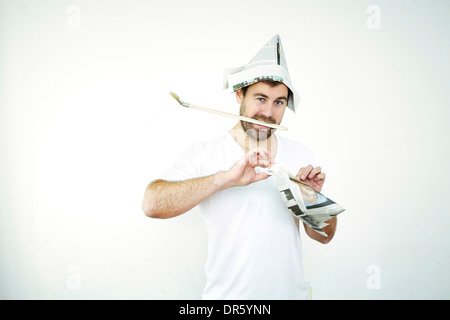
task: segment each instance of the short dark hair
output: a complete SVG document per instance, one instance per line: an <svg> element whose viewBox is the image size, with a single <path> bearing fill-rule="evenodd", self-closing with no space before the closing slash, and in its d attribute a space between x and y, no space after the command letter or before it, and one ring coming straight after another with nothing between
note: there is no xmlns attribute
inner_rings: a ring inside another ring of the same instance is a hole
<svg viewBox="0 0 450 320"><path fill-rule="evenodd" d="M266 80L261 80L252 84L252 85L259 82L263 82L263 83L267 84L272 87L275 87L281 84L283 84L283 82L273 80L269 79L264 79ZM243 98L245 96L248 89L251 85L240 88L242 89ZM289 101L289 97L290 97L292 93L290 89L286 86L288 88L288 92L287 101Z"/></svg>

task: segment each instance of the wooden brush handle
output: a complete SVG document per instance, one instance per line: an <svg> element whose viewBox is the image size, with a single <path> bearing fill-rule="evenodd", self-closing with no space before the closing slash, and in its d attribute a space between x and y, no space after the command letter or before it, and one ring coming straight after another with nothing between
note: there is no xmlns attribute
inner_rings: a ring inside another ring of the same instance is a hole
<svg viewBox="0 0 450 320"><path fill-rule="evenodd" d="M203 107L198 106L191 104L189 104L189 108L191 108L211 113L221 115L227 117L236 119L252 123L257 124L276 129L283 130L288 130L286 127L275 124L268 123L258 120L250 118L243 116L233 114L226 112L221 111Z"/></svg>

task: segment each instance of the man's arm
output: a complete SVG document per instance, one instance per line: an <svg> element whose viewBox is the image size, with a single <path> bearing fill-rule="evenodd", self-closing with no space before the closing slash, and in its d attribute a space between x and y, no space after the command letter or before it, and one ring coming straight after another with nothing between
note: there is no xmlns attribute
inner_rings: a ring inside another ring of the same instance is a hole
<svg viewBox="0 0 450 320"><path fill-rule="evenodd" d="M213 194L219 191L223 188L223 178L224 172L220 172L211 176L176 182L171 182L163 180L156 180L150 183L146 189L142 205L143 210L146 216L154 218L169 218L177 216L188 211Z"/></svg>
<svg viewBox="0 0 450 320"><path fill-rule="evenodd" d="M332 239L335 233L337 224L337 217L333 217L333 218L325 222L329 224L329 225L321 229L329 236L326 237L318 233L304 223L303 223L306 233L310 238L319 242L323 244L325 244L329 243Z"/></svg>
<svg viewBox="0 0 450 320"><path fill-rule="evenodd" d="M308 165L308 166L300 169L297 175L297 178L304 182L318 192L321 192L326 177L325 173L321 171L321 166L313 167L312 165ZM308 236L313 239L323 244L329 243L332 239L335 233L337 224L337 217L335 217L325 222L330 224L322 229L328 236L328 238L316 232L311 228L305 224L304 225L305 230Z"/></svg>
<svg viewBox="0 0 450 320"><path fill-rule="evenodd" d="M273 161L269 152L261 149L250 151L228 171L221 171L215 174L209 176L182 181L172 182L161 180L156 180L152 182L147 186L142 204L143 210L146 216L154 218L168 218L175 217L188 211L215 193L231 187L244 186L270 177L265 173L256 173L254 168L258 166L265 167L270 167Z"/></svg>

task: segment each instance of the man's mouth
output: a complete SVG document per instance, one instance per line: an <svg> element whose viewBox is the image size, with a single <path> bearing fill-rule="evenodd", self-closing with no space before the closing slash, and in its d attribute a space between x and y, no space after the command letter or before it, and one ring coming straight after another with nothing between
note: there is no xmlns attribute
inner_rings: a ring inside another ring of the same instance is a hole
<svg viewBox="0 0 450 320"><path fill-rule="evenodd" d="M269 117L265 118L259 117L253 117L253 119L270 124L276 124L276 121L273 119ZM269 127L265 126L261 124L257 124L253 123L252 125L257 129L272 129Z"/></svg>
<svg viewBox="0 0 450 320"><path fill-rule="evenodd" d="M272 128L262 125L253 123L252 125L255 129L268 130Z"/></svg>

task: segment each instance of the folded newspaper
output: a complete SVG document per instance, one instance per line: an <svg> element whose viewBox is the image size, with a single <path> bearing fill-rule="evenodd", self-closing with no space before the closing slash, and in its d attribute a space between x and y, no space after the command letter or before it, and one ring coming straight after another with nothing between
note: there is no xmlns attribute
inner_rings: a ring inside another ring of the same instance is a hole
<svg viewBox="0 0 450 320"><path fill-rule="evenodd" d="M329 236L321 229L329 224L325 222L346 210L339 205L319 192L316 191L309 186L292 175L286 168L281 165L276 164L269 169L263 170L268 174L274 176L276 180L280 194L286 206L293 216L304 222L315 231L325 236Z"/></svg>

